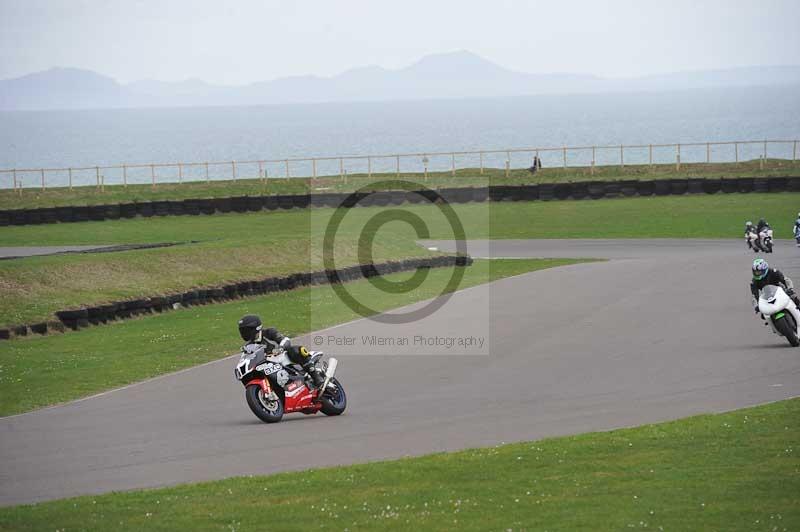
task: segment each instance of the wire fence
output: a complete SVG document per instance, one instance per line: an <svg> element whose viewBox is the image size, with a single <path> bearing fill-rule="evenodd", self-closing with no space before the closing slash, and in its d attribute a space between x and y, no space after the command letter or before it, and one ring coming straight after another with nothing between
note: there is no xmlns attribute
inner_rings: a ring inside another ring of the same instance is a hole
<svg viewBox="0 0 800 532"><path fill-rule="evenodd" d="M498 169L508 174L512 169L530 167L534 156L539 157L543 167L586 168L593 174L595 167L674 164L678 172L683 164L708 163L735 163L758 160L761 168L768 164L767 160L780 159L795 162L797 158L798 140L752 140L746 141L700 142L664 144L540 147L459 151L308 157L259 160L123 164L60 168L26 168L0 169L0 189L47 188L67 188L92 186L100 188L110 185L150 185L229 181L252 179L339 177L345 181L349 175L398 174L427 174L431 172L449 172L455 177L457 170L474 169L479 175L488 169Z"/></svg>

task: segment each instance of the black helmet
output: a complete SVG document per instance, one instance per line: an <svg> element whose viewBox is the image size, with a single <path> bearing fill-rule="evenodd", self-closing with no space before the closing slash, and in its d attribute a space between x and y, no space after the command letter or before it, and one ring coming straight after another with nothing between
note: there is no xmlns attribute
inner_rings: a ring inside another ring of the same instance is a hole
<svg viewBox="0 0 800 532"><path fill-rule="evenodd" d="M239 320L238 325L240 334L243 340L247 342L254 342L259 341L262 328L262 323L260 319L257 315L247 315Z"/></svg>

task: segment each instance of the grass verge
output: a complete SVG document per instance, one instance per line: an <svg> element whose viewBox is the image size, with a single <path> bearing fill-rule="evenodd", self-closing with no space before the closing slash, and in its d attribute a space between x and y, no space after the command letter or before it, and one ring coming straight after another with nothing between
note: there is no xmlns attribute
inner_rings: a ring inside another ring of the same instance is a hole
<svg viewBox="0 0 800 532"><path fill-rule="evenodd" d="M109 185L102 188L89 186L72 188L25 189L20 193L10 190L0 190L0 209L12 209L78 205L110 204L146 201L284 194L303 194L316 191L351 191L377 181L397 178L395 173L375 174L351 174L345 179L339 176L327 176L314 179L302 178L245 179L206 182L164 183L154 187L150 185ZM800 162L783 159L766 159L763 166L758 160L735 163L683 163L679 171L674 164L609 166L597 166L592 174L590 167L544 168L533 175L524 168L511 169L507 177L503 169L485 168L482 175L479 168L458 169L453 177L452 172L402 173L402 178L416 180L431 188L473 186L549 183L572 181L640 179L665 179L679 177L707 178L724 177L760 177L796 175L800 167Z"/></svg>
<svg viewBox="0 0 800 532"><path fill-rule="evenodd" d="M267 212L190 217L138 219L2 228L0 245L116 244L205 240L198 244L120 253L65 255L0 261L0 326L49 320L56 310L83 305L101 304L120 299L143 297L287 273L321 269L321 237L333 209L316 209L308 211ZM776 238L791 238L790 229L800 204L800 193L777 194L731 194L613 199L598 201L510 202L455 205L454 210L471 238L739 238L745 220L766 216L773 223ZM376 232L372 251L377 261L425 255L429 252L413 244L418 235L406 224L393 221ZM383 209L375 207L349 210L337 238L337 266L358 263L358 236L369 220ZM436 207L405 204L397 208L422 217L433 238L453 239L452 229Z"/></svg>
<svg viewBox="0 0 800 532"><path fill-rule="evenodd" d="M797 447L800 436L800 398L722 414L698 416L656 425L391 461L261 477L236 478L207 483L71 499L0 509L0 528L19 531L52 529L111 530L376 530L660 530L791 531L800 528L800 458Z"/></svg>
<svg viewBox="0 0 800 532"><path fill-rule="evenodd" d="M293 336L352 320L359 317L336 296L330 286L319 286L201 307L195 307L95 327L68 334L26 338L0 343L0 415L9 415L77 398L220 358L235 351L241 344L235 324L243 314L259 314L287 334ZM405 293L389 293L379 290L365 280L346 284L349 292L360 301L367 301L380 312L433 297L442 292L452 274L452 268L431 269L425 282L415 290ZM520 260L477 260L466 270L460 289L509 276L579 262L574 260ZM394 281L408 278L408 272L385 276ZM45 388L40 385L41 379L53 374Z"/></svg>

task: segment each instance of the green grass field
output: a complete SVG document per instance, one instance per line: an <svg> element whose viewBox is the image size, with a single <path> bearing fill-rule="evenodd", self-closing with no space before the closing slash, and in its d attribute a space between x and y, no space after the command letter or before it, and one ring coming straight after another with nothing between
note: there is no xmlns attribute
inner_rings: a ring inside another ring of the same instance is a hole
<svg viewBox="0 0 800 532"><path fill-rule="evenodd" d="M334 293L332 287L323 285L211 305L194 307L117 322L61 335L35 336L0 343L0 416L13 414L52 404L70 400L220 358L235 352L242 345L235 324L242 315L253 313L266 317L286 334L294 336L358 318ZM384 293L365 281L346 283L346 289L360 301L368 301L379 312L434 297L443 291L451 275L452 268L429 269L429 276L420 287L408 293ZM509 276L579 262L572 260L520 260L477 260L466 270L460 289ZM408 279L409 273L399 273L384 277L394 281ZM42 387L40 377L45 374L58 376Z"/></svg>
<svg viewBox="0 0 800 532"><path fill-rule="evenodd" d="M20 193L10 190L0 190L0 209L36 208L69 205L88 205L142 201L245 196L273 194L303 194L316 191L352 191L376 181L397 178L396 173L376 174L370 177L365 174L351 174L345 179L339 176L326 176L315 179L301 178L244 179L206 182L192 182L150 185L109 185L102 188L91 186L69 188L25 189ZM679 171L674 164L653 165L597 166L593 174L589 167L545 168L532 175L526 168L512 168L507 177L503 169L485 168L482 175L479 168L458 169L454 177L451 172L416 173L402 172L401 179L413 180L432 188L539 183L552 183L570 181L638 179L663 179L677 177L759 177L796 175L800 168L800 162L783 159L766 159L763 170L759 161L745 161L738 163L683 163Z"/></svg>
<svg viewBox="0 0 800 532"><path fill-rule="evenodd" d="M7 227L0 231L0 246L106 244L202 241L198 243L166 248L108 254L65 255L0 261L0 287L4 296L0 302L0 326L52 319L54 310L153 295L295 272L321 270L321 239L333 209L185 217L139 219L32 226ZM790 227L800 206L800 193L777 194L740 194L652 197L594 201L510 202L455 205L454 209L470 238L739 238L745 221L767 215L774 227L776 238L791 238ZM416 235L407 224L392 221L376 233L373 250L376 261L431 254L414 244ZM358 263L358 237L368 220L382 210L376 207L349 210L337 239L337 264L341 266ZM436 207L405 205L397 208L423 218L433 238L453 238L452 229Z"/></svg>
<svg viewBox="0 0 800 532"><path fill-rule="evenodd" d="M487 530L647 530L792 531L800 529L800 398L723 414L698 416L671 422L609 432L557 438L399 460L261 477L257 476L160 489L107 494L0 509L0 530L133 530Z"/></svg>

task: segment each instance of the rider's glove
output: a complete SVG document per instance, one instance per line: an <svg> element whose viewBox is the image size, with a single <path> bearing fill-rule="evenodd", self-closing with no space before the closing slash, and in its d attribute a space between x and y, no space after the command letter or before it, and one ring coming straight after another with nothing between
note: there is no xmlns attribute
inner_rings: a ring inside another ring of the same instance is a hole
<svg viewBox="0 0 800 532"><path fill-rule="evenodd" d="M759 312L759 308L757 304L754 308L754 311L757 315Z"/></svg>

